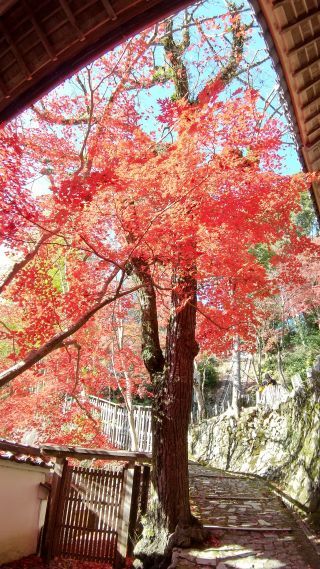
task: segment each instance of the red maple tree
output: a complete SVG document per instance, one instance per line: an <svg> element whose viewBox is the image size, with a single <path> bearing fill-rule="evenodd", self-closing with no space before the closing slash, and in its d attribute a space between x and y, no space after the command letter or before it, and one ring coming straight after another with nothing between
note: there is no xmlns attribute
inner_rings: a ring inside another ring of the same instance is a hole
<svg viewBox="0 0 320 569"><path fill-rule="evenodd" d="M24 262L15 266L5 282L5 294L22 312L23 326L13 333L19 352L14 365L0 375L0 384L4 385L50 354L55 358L57 348L66 347L70 340L86 344L99 312L111 320L116 309L129 298L135 310L128 308L125 318L136 317L141 329L141 356L153 389L153 483L156 497L153 508L160 550L174 531L169 546L203 538L200 524L192 518L189 505L187 435L191 403L194 361L200 345L213 349L231 346L235 337L249 338L255 316L255 301L273 292L276 286L254 250L261 242L270 246L284 242L297 234L290 215L297 208L299 193L307 187L306 177L282 175L278 172L281 129L275 121L264 116L257 106L258 94L252 89L237 90L228 97L227 92L241 59L245 38L245 28L233 6L229 20L223 23L225 33L231 33L230 52L216 73L214 57L210 74L206 71L199 82L189 69L187 55L194 42L203 43L203 32L192 37L187 13L178 39L172 18L128 42L122 48L76 76L81 95L74 97L58 92L34 107L31 130L21 132L18 149L24 170L8 167L8 175L13 182L10 212L5 212L14 224L6 240L12 244L23 243ZM161 96L157 111L149 121L138 97L160 84L171 86L172 96ZM30 174L28 167L48 177L51 192L33 200L25 182ZM155 67L154 45L163 50L163 65ZM7 192L6 181L2 178L3 191ZM277 259L282 257L278 244ZM21 181L15 186L15 175Z"/></svg>

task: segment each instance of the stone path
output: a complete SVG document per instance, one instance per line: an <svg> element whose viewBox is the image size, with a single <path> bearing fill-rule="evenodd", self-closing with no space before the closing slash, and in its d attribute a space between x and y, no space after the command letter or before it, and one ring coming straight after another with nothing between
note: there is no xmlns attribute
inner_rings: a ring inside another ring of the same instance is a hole
<svg viewBox="0 0 320 569"><path fill-rule="evenodd" d="M320 559L291 513L263 481L242 475L236 475L207 467L190 464L190 492L193 511L205 526L219 526L224 529L210 528L211 538L214 543L201 550L173 550L173 565L179 568L193 567L225 569L229 568L250 569L320 569ZM218 546L214 545L215 537L219 542ZM243 531L238 528L248 528Z"/></svg>

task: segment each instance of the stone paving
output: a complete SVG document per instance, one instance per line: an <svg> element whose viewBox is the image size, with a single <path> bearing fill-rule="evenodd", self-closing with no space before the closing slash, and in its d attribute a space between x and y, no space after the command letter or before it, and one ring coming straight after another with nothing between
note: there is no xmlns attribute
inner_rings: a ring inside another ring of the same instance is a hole
<svg viewBox="0 0 320 569"><path fill-rule="evenodd" d="M229 568L250 569L320 569L320 558L290 512L264 481L241 475L236 475L191 463L190 468L190 492L193 511L205 526L219 526L219 528L210 527L211 541L214 543L201 550L173 550L172 566L183 569L193 567L225 569ZM215 544L215 538L219 543Z"/></svg>

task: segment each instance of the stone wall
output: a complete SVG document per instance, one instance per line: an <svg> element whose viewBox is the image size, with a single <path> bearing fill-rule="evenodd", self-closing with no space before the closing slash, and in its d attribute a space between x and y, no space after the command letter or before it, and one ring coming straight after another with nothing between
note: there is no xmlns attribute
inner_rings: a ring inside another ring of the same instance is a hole
<svg viewBox="0 0 320 569"><path fill-rule="evenodd" d="M273 409L267 409L260 406L243 410L238 420L226 414L207 420L192 428L190 435L190 450L194 457L218 468L257 474L266 478L273 482L287 494L296 500L309 512L320 512L320 394L310 389L306 391L299 391L286 402Z"/></svg>

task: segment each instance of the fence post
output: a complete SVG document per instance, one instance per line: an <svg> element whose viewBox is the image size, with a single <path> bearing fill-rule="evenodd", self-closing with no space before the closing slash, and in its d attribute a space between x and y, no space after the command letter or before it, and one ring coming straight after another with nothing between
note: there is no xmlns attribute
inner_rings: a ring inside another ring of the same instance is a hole
<svg viewBox="0 0 320 569"><path fill-rule="evenodd" d="M57 458L55 465L49 502L47 506L49 508L47 522L47 526L45 530L45 538L43 546L42 554L48 562L50 561L53 551L54 536L56 527L56 521L61 491L62 482L64 473L67 466L67 462L65 458Z"/></svg>
<svg viewBox="0 0 320 569"><path fill-rule="evenodd" d="M138 514L140 493L141 477L141 466L135 466L134 469L132 488L131 503L130 511L129 516L128 539L127 554L130 558L132 556L135 543L134 535L136 531L137 522Z"/></svg>
<svg viewBox="0 0 320 569"><path fill-rule="evenodd" d="M124 561L127 555L128 541L131 500L134 475L134 467L131 464L124 472L124 477L121 497L117 531L118 535L117 546L117 559L116 566L120 567L124 566Z"/></svg>

